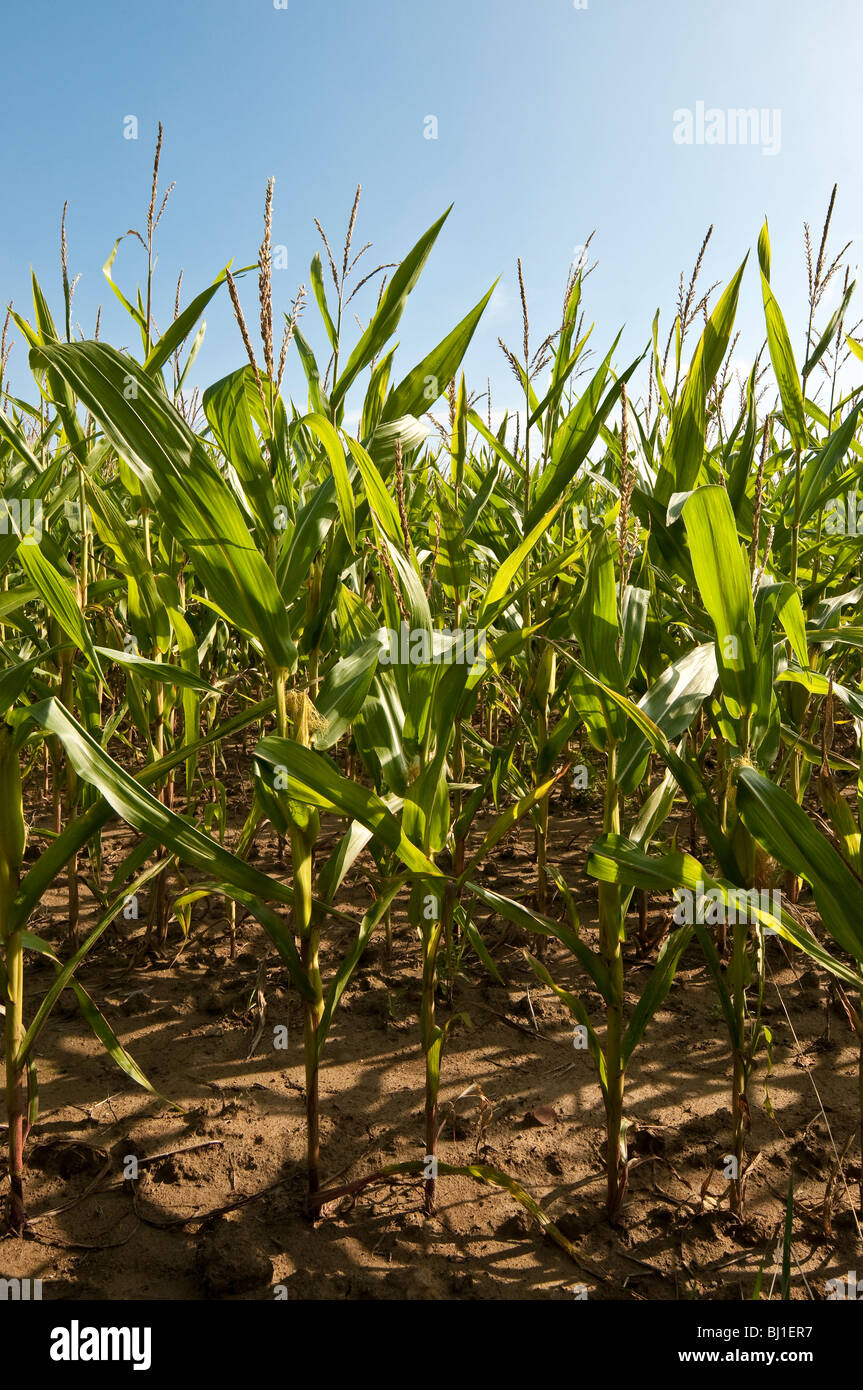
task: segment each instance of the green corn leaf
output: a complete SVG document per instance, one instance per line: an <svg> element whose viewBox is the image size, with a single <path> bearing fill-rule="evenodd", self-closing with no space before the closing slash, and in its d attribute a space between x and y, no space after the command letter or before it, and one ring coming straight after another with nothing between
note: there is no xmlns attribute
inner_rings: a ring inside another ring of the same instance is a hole
<svg viewBox="0 0 863 1390"><path fill-rule="evenodd" d="M681 399L675 407L662 461L656 481L655 496L664 506L673 494L691 490L697 483L704 459L707 396L721 365L730 340L737 309L740 286L746 263L745 259L721 297L709 319L692 359Z"/></svg>
<svg viewBox="0 0 863 1390"><path fill-rule="evenodd" d="M392 421L402 416L419 416L432 409L459 368L481 317L497 285L496 280L487 293L443 341L424 358L390 393L385 402L381 418L383 422Z"/></svg>
<svg viewBox="0 0 863 1390"><path fill-rule="evenodd" d="M726 490L719 486L701 487L689 497L682 507L692 563L702 600L714 625L716 637L716 656L720 680L729 710L734 718L755 713L756 670L755 617L748 567L741 551L733 512Z"/></svg>
<svg viewBox="0 0 863 1390"><path fill-rule="evenodd" d="M320 254L316 253L312 261L310 269L310 278L314 295L320 311L331 347L335 350L338 340L337 331L328 306L324 283L322 260Z"/></svg>
<svg viewBox="0 0 863 1390"><path fill-rule="evenodd" d="M640 996L631 1017L624 1036L621 1056L622 1064L625 1069L633 1052L640 1042L649 1023L667 996L675 975L680 957L692 939L693 928L684 926L671 933L663 944L646 986Z"/></svg>
<svg viewBox="0 0 863 1390"><path fill-rule="evenodd" d="M331 748L345 733L360 714L374 678L381 652L388 639L381 631L363 640L347 655L339 659L327 674L314 705L327 727L315 734L315 746L321 750Z"/></svg>
<svg viewBox="0 0 863 1390"><path fill-rule="evenodd" d="M745 825L779 862L803 877L810 883L826 929L843 949L859 963L863 964L863 887L829 842L814 826L805 812L788 793L751 767L742 767L737 778L737 805Z"/></svg>
<svg viewBox="0 0 863 1390"><path fill-rule="evenodd" d="M276 773L285 783L281 788L289 800L295 800L357 821L371 829L380 841L400 857L407 868L418 874L439 878L442 872L414 845L406 838L396 818L378 796L339 774L329 760L294 741L276 736L268 736L255 748L255 758L271 770L271 783Z"/></svg>
<svg viewBox="0 0 863 1390"><path fill-rule="evenodd" d="M28 717L61 740L68 757L80 777L97 788L115 812L140 832L150 835L178 857L209 875L264 899L288 903L294 900L290 889L238 859L214 840L168 809L114 762L57 700L52 699L32 706L28 711ZM182 760L185 750L180 749L178 761Z"/></svg>
<svg viewBox="0 0 863 1390"><path fill-rule="evenodd" d="M144 363L144 370L152 376L163 367L169 359L182 345L190 334L204 311L222 284L226 282L226 274L231 265L221 271L213 283L200 293L181 311L151 350Z"/></svg>
<svg viewBox="0 0 863 1390"><path fill-rule="evenodd" d="M332 472L339 512L351 549L355 548L356 543L355 526L355 505L352 485L339 436L331 422L322 415L313 413L302 418L298 423L313 433L324 447Z"/></svg>
<svg viewBox="0 0 863 1390"><path fill-rule="evenodd" d="M769 351L780 394L785 422L792 439L794 449L801 453L807 445L807 433L802 389L786 325L777 302L762 269L761 278Z"/></svg>
<svg viewBox="0 0 863 1390"><path fill-rule="evenodd" d="M99 1041L120 1069L139 1086L157 1096L174 1109L183 1112L183 1107L177 1103L169 1100L154 1088L136 1061L120 1042L109 1024L89 994L76 978L71 978L70 984L84 1018Z"/></svg>
<svg viewBox="0 0 863 1390"><path fill-rule="evenodd" d="M595 1064L603 1096L607 1096L607 1062L599 1038L592 1024L585 1007L579 997L556 983L545 965L529 953L525 953L527 960L537 977L550 988L565 1005L579 1024L585 1028L588 1042L588 1049Z"/></svg>
<svg viewBox="0 0 863 1390"><path fill-rule="evenodd" d="M477 620L477 627L481 629L490 626L503 607L507 606L511 598L509 591L510 586L525 560L534 548L538 540L544 533L562 505L560 498L535 524L513 552L500 564L491 583L486 590Z"/></svg>
<svg viewBox="0 0 863 1390"><path fill-rule="evenodd" d="M315 1035L315 1056L320 1059L335 1011L362 957L372 933L383 919L400 890L409 880L409 875L402 875L386 883L379 892L375 902L363 918L354 941L338 967L336 974L328 990L323 1013Z"/></svg>
<svg viewBox="0 0 863 1390"><path fill-rule="evenodd" d="M149 660L131 652L99 646L95 648L96 652L107 660L124 667L143 678L162 684L218 695L219 691L199 676L180 665Z"/></svg>
<svg viewBox="0 0 863 1390"><path fill-rule="evenodd" d="M36 544L24 541L18 548L18 558L27 576L42 598L49 612L61 628L87 658L99 679L104 680L97 653L84 616L69 586Z"/></svg>
<svg viewBox="0 0 863 1390"><path fill-rule="evenodd" d="M409 295L416 283L440 231L451 209L447 210L428 230L400 264L389 283L368 327L362 335L334 386L331 396L332 409L337 410L356 377L381 351L398 326Z"/></svg>
<svg viewBox="0 0 863 1390"><path fill-rule="evenodd" d="M297 653L287 633L284 606L264 556L257 551L234 495L185 421L143 371L129 359L100 342L48 345L31 353L33 365L49 364L74 390L101 425L109 439L143 484L156 493L162 522L191 557L211 597L241 630L258 638L273 668L293 670Z"/></svg>

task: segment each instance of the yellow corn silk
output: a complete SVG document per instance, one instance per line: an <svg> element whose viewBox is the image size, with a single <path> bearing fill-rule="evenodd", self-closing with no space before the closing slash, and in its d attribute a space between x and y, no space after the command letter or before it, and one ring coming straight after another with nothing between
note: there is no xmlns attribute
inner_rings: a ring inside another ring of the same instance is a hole
<svg viewBox="0 0 863 1390"><path fill-rule="evenodd" d="M327 720L319 714L307 693L303 691L289 690L286 694L286 706L288 717L294 729L293 738L305 747L310 747L312 738L316 734L325 732L329 726Z"/></svg>

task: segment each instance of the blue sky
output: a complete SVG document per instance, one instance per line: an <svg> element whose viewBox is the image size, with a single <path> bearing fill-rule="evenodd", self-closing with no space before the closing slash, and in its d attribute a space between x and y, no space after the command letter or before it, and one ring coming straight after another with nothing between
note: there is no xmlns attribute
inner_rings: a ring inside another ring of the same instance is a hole
<svg viewBox="0 0 863 1390"><path fill-rule="evenodd" d="M800 351L807 298L801 223L808 218L817 239L833 182L840 182L834 238L863 238L858 79L863 51L863 9L857 0L591 0L581 9L568 0L291 0L283 10L269 0L149 0L146 5L46 1L13 7L5 17L3 196L0 202L0 294L29 315L29 271L32 264L60 318L59 221L67 197L71 273L80 273L73 314L88 336L103 303L103 337L135 347L131 322L112 297L100 269L117 235L145 223L156 124L165 123L162 183L178 181L159 231L156 322L170 318L177 273L183 267L186 296L205 286L229 259L242 266L256 259L266 179L276 177L274 241L288 247L288 269L275 274L277 306L286 309L318 246L315 215L339 248L357 181L364 185L357 242L373 240L375 261L397 260L450 202L454 209L403 319L397 378L449 330L500 274L503 278L468 357L468 385L479 390L490 373L495 403L515 400L514 384L496 342L499 334L515 345L521 340L515 261L522 255L536 342L559 323L561 294L573 253L594 227L598 268L588 282L586 301L596 347L604 351L624 323L619 367L645 347L656 307L670 325L680 270L689 271L707 225L715 224L704 281L726 280L754 244L765 213L772 229L774 288ZM680 145L674 141L674 112L702 101L707 108L781 111L781 146L774 156L753 145ZM205 384L245 361L224 292L212 306L195 379ZM760 292L753 254L740 301L741 363L758 349L763 331ZM142 248L129 238L121 246L114 273L128 293L143 275ZM13 386L26 390L21 342L12 353ZM250 321L255 317L255 289L248 279L241 288ZM122 138L127 115L138 117L139 139ZM287 383L304 402L297 364L291 364ZM310 306L303 325L317 344L316 309ZM429 115L437 117L438 139L423 138ZM365 317L372 300L354 301Z"/></svg>

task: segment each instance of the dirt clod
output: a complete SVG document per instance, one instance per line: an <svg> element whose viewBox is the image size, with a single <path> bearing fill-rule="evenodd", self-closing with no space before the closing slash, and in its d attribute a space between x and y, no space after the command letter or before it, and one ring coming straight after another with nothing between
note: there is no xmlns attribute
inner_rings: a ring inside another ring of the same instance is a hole
<svg viewBox="0 0 863 1390"><path fill-rule="evenodd" d="M201 1282L208 1296L215 1299L257 1290L273 1282L273 1263L270 1257L264 1254L243 1230L240 1223L223 1220L205 1234L197 1248L196 1265Z"/></svg>

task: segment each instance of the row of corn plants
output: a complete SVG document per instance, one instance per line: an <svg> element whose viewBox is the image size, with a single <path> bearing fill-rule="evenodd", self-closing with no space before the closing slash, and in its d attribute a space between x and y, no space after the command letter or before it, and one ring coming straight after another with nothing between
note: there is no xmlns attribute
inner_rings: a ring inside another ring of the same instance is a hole
<svg viewBox="0 0 863 1390"><path fill-rule="evenodd" d="M403 377L395 372L396 333L449 214L443 214L399 261L368 272L355 243L359 190L338 260L325 233L305 285L277 323L271 271L274 184L267 187L262 244L253 265L223 268L187 302L178 283L173 320L160 334L153 316L161 131L145 231L111 252L104 271L141 344L121 351L75 328L63 226L62 299L56 316L35 275L30 316L9 308L0 356L0 470L5 519L0 538L0 984L4 1005L9 1230L26 1229L26 1136L38 1119L37 1046L52 1009L66 989L115 1063L138 1085L153 1088L81 981L82 969L130 896L146 889L148 916L135 951L162 952L171 934L195 932L195 903L222 894L235 940L238 909L260 922L302 1003L309 1213L317 1214L344 1189L325 1184L338 1156L321 1152L319 1075L334 1015L373 934L414 942L425 1094L421 1157L382 1172L422 1177L429 1212L439 1177L456 1171L504 1187L548 1229L542 1209L509 1175L476 1163L460 1170L438 1162L440 1095L465 961L501 980L487 931L494 920L517 929L527 972L560 998L585 1036L606 1116L605 1201L610 1219L623 1220L631 1157L626 1077L684 957L704 963L727 1035L734 1211L743 1215L750 1095L772 1045L762 1008L771 937L831 975L860 1048L858 1107L863 1142L862 566L855 491L863 468L857 364L863 353L849 316L854 284L828 248L833 200L817 255L807 236L809 318L803 352L796 352L772 288L769 229L720 292L700 290L703 249L669 326L657 316L636 359L618 362L620 336L597 347L586 314L589 251L567 276L559 326L532 342L525 271L517 266L524 332L517 350L503 344L517 408L496 418L489 389L471 392L463 362L495 286ZM592 896L556 860L553 800L588 765L600 793L585 868ZM201 392L191 386L209 303L227 296L237 322L238 368ZM517 895L491 890L482 868L508 837L523 832L535 842L535 878ZM746 377L734 379L740 287L755 278L764 302L765 345ZM248 812L242 826L229 823L224 751L241 749ZM15 332L34 382L30 401L10 390L6 364ZM283 873L250 864L253 842L270 832L284 849ZM107 870L103 830L117 817L129 827L124 859ZM37 955L51 963L54 982L32 1009L27 965ZM61 891L66 908L39 937L30 922L45 894ZM146 255L144 285L124 291L118 270L138 242ZM634 935L652 963L634 1006L629 966ZM675 905L673 925L655 940L645 934L649 903ZM364 914L349 906L358 883L374 896ZM354 332L348 308L357 293L367 321ZM587 1007L585 988L601 996L602 1018ZM322 826L338 831L325 853ZM83 927L82 887L93 918Z"/></svg>

